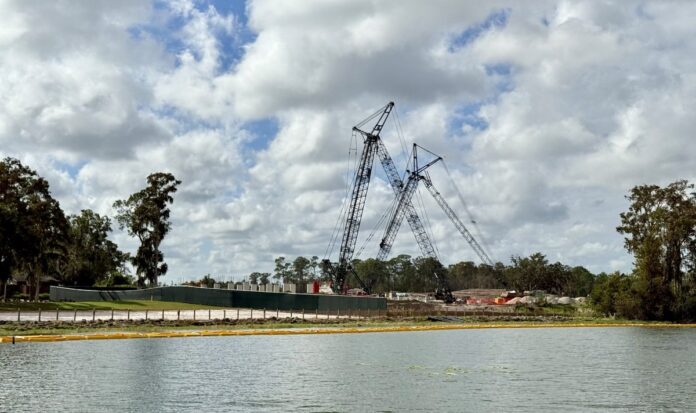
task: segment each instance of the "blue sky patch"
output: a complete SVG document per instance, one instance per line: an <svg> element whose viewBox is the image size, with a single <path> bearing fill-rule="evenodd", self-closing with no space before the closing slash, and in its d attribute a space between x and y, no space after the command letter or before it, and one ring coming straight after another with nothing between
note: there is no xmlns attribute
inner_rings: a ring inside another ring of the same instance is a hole
<svg viewBox="0 0 696 413"><path fill-rule="evenodd" d="M85 166L88 162L84 160L80 160L74 163L70 163L58 161L55 162L56 166L59 170L67 172L69 176L73 179L75 179L80 170Z"/></svg>
<svg viewBox="0 0 696 413"><path fill-rule="evenodd" d="M255 138L245 146L250 149L257 151L266 149L270 143L275 137L279 130L279 124L276 118L266 118L264 119L256 120L245 123L242 128L251 133Z"/></svg>
<svg viewBox="0 0 696 413"><path fill-rule="evenodd" d="M488 126L487 121L480 116L479 113L481 107L487 102L483 101L479 101L461 105L456 108L450 121L449 126L449 134L456 136L462 134L462 130L466 125L478 131L485 130Z"/></svg>
<svg viewBox="0 0 696 413"><path fill-rule="evenodd" d="M470 44L486 31L493 29L499 29L506 26L510 13L510 9L502 9L492 13L482 22L469 27L453 38L450 44L449 49L450 52L454 52Z"/></svg>

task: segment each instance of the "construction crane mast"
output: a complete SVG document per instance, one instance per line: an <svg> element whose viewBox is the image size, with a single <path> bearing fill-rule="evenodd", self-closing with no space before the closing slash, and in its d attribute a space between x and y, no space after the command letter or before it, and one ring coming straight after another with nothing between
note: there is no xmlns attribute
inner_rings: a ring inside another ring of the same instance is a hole
<svg viewBox="0 0 696 413"><path fill-rule="evenodd" d="M407 182L397 197L396 207L393 209L380 245L379 259L384 259L388 255L403 220L409 213L408 204L412 208L411 200L416 191L418 182L423 181L426 187L438 204L443 210L479 257L484 263L493 266L492 260L469 231L443 197L435 188L427 171L428 168L443 158L414 143L412 154L412 164L411 171L407 170L408 177ZM436 297L447 302L453 302L454 300L444 272L436 272L434 276L437 282ZM419 165L418 153L419 148L433 155L434 159L424 165ZM432 253L423 255L439 261L433 249Z"/></svg>
<svg viewBox="0 0 696 413"><path fill-rule="evenodd" d="M405 198L402 208L406 219L409 224L421 251L424 256L435 256L435 250L431 241L412 203L411 198ZM398 197L404 188L403 182L391 158L388 153L384 143L380 140L378 148L378 155L389 180L390 184L396 195ZM376 259L383 260L389 255L391 248L391 244L380 244L380 249Z"/></svg>
<svg viewBox="0 0 696 413"><path fill-rule="evenodd" d="M415 214L411 201L417 189L419 181L426 179L426 169L443 159L421 147L420 148L433 155L435 158L424 165L419 165L418 152L419 145L414 143L412 153L412 164L411 169L406 171L408 176L406 184L402 191L398 194L396 205L392 212L386 227L384 235L380 243L380 250L378 254L378 259L385 259L391 249L394 240L403 221L404 217L408 217L410 212L408 206L410 205L413 212ZM435 294L436 298L441 299L446 303L450 303L455 301L445 274L441 269L435 271L433 275L436 281L436 289ZM439 263L439 260L431 244L432 250L428 253L424 252L424 256L434 259ZM426 233L424 227L422 232Z"/></svg>
<svg viewBox="0 0 696 413"><path fill-rule="evenodd" d="M343 230L338 262L334 268L327 259L328 268L332 271L333 281L333 288L336 293L343 293L348 273L352 272L359 279L351 267L351 262L354 253L370 181L375 154L379 159L395 196L399 196L405 186L386 147L379 136L395 104L391 102L353 128L354 132L362 135L364 144L352 186L351 197ZM435 256L435 250L422 223L409 198L402 207L417 242L424 256ZM370 133L361 129L362 125L375 118L378 119ZM389 249L381 250L378 259L384 259L389 254Z"/></svg>
<svg viewBox="0 0 696 413"><path fill-rule="evenodd" d="M418 145L414 144L412 154L412 169L406 171L407 177L407 183L397 195L396 207L394 208L385 230L385 234L380 243L380 249L376 258L383 261L389 254L395 237L405 217L410 224L419 244L419 246L424 256L438 259L435 250L412 204L412 199L417 187L418 182L422 179L422 173L431 166L443 158L436 155L436 158L423 166L419 166L418 156L417 151ZM414 230L414 226L419 227Z"/></svg>
<svg viewBox="0 0 696 413"><path fill-rule="evenodd" d="M348 272L352 270L351 261L353 256L364 209L371 176L374 157L377 151L380 140L379 136L392 110L394 103L390 102L373 116L380 116L370 132L363 131L357 125L352 130L362 135L364 144L352 187L351 197L344 226L339 255L338 265L334 270L333 290L337 293L343 293Z"/></svg>

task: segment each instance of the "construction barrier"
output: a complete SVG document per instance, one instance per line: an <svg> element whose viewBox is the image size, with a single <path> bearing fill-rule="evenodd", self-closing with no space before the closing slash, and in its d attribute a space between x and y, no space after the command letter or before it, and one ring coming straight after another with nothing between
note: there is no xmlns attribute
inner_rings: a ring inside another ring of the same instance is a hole
<svg viewBox="0 0 696 413"><path fill-rule="evenodd" d="M51 286L50 291L50 301L121 301L144 300L168 301L213 306L236 308L267 309L284 311L297 310L328 312L355 310L387 310L386 298L311 294L297 294L217 289L183 286L160 287L137 290L90 290Z"/></svg>

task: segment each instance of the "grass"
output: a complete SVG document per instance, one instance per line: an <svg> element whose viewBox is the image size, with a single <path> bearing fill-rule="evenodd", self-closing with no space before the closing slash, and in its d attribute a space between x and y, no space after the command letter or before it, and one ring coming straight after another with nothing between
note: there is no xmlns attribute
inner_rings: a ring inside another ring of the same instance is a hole
<svg viewBox="0 0 696 413"><path fill-rule="evenodd" d="M356 327L377 327L401 325L417 325L423 323L403 322L387 322L383 320L342 320L335 322L320 322L314 323L310 321L295 320L245 320L226 322L220 320L208 321L188 321L164 323L137 321L127 322L63 323L37 325L31 323L13 324L0 324L0 336L25 335L56 335L85 333L86 334L110 332L156 332L185 330L189 331L202 330L232 330L265 329L307 328Z"/></svg>
<svg viewBox="0 0 696 413"><path fill-rule="evenodd" d="M160 322L156 320L142 321L104 321L71 323L67 322L45 322L41 323L31 322L0 324L0 336L85 334L115 332L149 332L213 330L284 329L292 328L373 327L385 327L443 325L447 323L429 321L426 317L405 318L407 319L383 318L360 320L303 320L299 319L233 320L194 321L190 320ZM560 319L556 317L531 317L527 320L521 320L492 317L462 317L462 322L457 324L484 325L494 325L502 327L528 327L548 325L562 325L575 326L580 324L585 326L630 325L643 325L668 326L672 324L663 322L650 322L590 317L579 317Z"/></svg>
<svg viewBox="0 0 696 413"><path fill-rule="evenodd" d="M223 308L207 305L200 305L177 302L137 300L131 301L116 301L54 302L22 302L0 303L0 311L17 311L18 308L23 311L52 310L90 310L94 309L99 310L134 310L138 311L151 310L187 310L210 309Z"/></svg>

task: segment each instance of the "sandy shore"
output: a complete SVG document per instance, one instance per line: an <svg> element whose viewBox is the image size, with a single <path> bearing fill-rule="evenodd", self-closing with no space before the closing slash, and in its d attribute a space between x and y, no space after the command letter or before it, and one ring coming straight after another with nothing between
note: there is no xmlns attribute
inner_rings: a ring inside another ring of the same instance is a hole
<svg viewBox="0 0 696 413"><path fill-rule="evenodd" d="M21 335L0 337L0 343L45 342L92 340L119 339L166 338L185 337L269 335L343 334L429 331L448 330L519 328L598 328L621 327L662 328L696 328L696 324L667 324L645 323L583 323L566 322L562 323L493 323L406 325L358 327L332 327L248 329L191 330L144 332L102 332L71 334Z"/></svg>

